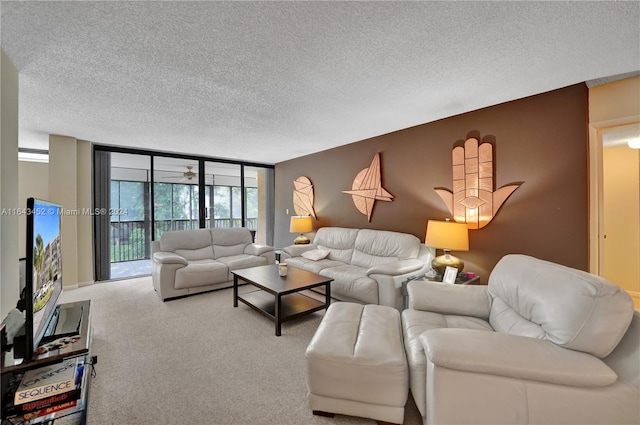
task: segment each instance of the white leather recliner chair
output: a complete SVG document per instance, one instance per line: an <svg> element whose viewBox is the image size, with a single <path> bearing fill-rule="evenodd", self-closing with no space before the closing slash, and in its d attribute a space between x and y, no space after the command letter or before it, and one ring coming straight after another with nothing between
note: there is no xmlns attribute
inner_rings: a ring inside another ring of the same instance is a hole
<svg viewBox="0 0 640 425"><path fill-rule="evenodd" d="M408 284L409 308L402 313L404 340L409 365L411 391L426 424L640 424L640 312L634 310L632 300L625 291L599 277L574 269L522 255L507 255L497 264L490 277L488 286L467 286L415 281Z"/></svg>

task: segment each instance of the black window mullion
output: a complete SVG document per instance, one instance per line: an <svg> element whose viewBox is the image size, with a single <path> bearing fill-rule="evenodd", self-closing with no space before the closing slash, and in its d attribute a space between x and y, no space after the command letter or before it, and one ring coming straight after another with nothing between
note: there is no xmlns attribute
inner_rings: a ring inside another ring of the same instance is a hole
<svg viewBox="0 0 640 425"><path fill-rule="evenodd" d="M241 209L241 227L247 227L247 207L246 203L245 184L245 169L244 165L240 165L240 187Z"/></svg>

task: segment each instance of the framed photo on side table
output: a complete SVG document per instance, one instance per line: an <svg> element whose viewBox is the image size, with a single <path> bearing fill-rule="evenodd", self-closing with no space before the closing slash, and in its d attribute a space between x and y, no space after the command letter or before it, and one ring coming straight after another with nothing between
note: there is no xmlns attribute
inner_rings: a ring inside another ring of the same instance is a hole
<svg viewBox="0 0 640 425"><path fill-rule="evenodd" d="M443 278L443 283L451 284L455 284L456 278L458 274L458 269L454 267L449 267L448 265L445 270Z"/></svg>

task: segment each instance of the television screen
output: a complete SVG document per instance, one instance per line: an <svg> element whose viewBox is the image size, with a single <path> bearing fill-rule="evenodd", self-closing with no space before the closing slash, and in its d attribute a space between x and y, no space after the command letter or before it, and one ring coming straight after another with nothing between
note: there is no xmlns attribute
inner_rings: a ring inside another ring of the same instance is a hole
<svg viewBox="0 0 640 425"><path fill-rule="evenodd" d="M33 198L28 198L27 203L27 236L26 269L25 273L26 281L26 296L31 298L26 300L26 342L27 358L32 358L45 332L56 306L57 300L62 289L61 229L61 205Z"/></svg>
<svg viewBox="0 0 640 425"><path fill-rule="evenodd" d="M21 295L23 290L26 286L26 258L20 258L19 261L19 286Z"/></svg>

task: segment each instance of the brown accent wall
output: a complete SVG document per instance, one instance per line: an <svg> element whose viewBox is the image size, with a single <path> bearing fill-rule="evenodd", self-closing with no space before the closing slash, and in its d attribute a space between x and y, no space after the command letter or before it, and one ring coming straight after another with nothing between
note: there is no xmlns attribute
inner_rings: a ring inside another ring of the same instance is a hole
<svg viewBox="0 0 640 425"><path fill-rule="evenodd" d="M588 155L587 135L588 111L588 89L584 83L494 106L410 128L276 164L275 169L275 247L282 247L291 244L295 236L289 233L289 215L294 215L292 196L294 179L306 175L314 185L317 218L313 228L334 226L390 230L414 234L424 241L427 219L442 220L451 214L434 190L437 186L452 190L451 149L471 136L494 144L494 189L516 182L522 184L507 200L490 223L484 228L470 231L470 251L453 253L465 262L465 270L479 273L484 281L501 257L509 253L522 253L584 270L588 268ZM356 210L350 196L340 191L350 189L355 175L369 164L378 151L381 155L382 186L395 197L392 202L376 201L370 222Z"/></svg>

